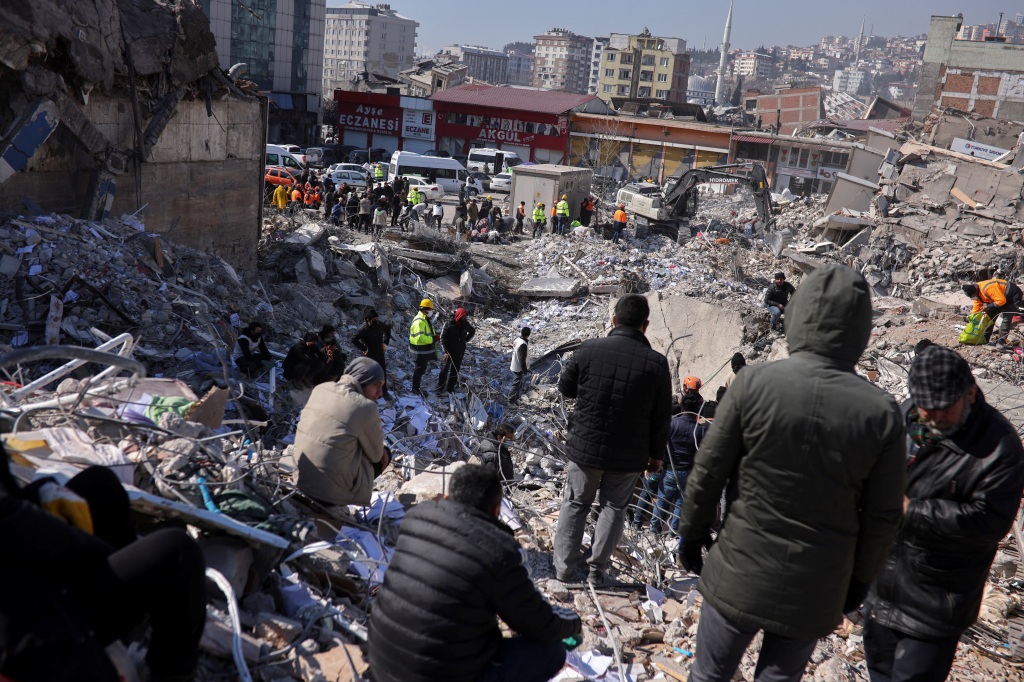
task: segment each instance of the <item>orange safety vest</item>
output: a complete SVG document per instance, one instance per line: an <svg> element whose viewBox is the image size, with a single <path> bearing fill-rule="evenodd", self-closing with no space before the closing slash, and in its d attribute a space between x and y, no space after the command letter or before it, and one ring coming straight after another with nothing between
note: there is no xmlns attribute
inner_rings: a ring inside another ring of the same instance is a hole
<svg viewBox="0 0 1024 682"><path fill-rule="evenodd" d="M557 217L556 210L556 206L553 205L551 208L551 217Z"/></svg>
<svg viewBox="0 0 1024 682"><path fill-rule="evenodd" d="M312 192L307 192L305 196L305 204L308 206L312 205L313 201L313 196Z"/></svg>
<svg viewBox="0 0 1024 682"><path fill-rule="evenodd" d="M296 189L292 192L291 197L292 201L298 202L302 200L302 192L298 189Z"/></svg>
<svg viewBox="0 0 1024 682"><path fill-rule="evenodd" d="M1001 307L1007 304L1005 294L1007 286L1007 281L999 279L991 279L984 281L978 282L978 300L975 300L972 309L972 313L981 311L987 304L991 304Z"/></svg>
<svg viewBox="0 0 1024 682"><path fill-rule="evenodd" d="M614 222L624 223L623 224L627 223L627 215L625 211L619 208L614 215Z"/></svg>

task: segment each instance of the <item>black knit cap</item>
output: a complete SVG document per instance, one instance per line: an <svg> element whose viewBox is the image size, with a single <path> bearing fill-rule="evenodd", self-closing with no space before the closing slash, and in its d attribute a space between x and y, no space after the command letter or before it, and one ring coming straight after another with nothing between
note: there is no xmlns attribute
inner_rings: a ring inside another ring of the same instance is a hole
<svg viewBox="0 0 1024 682"><path fill-rule="evenodd" d="M969 363L955 351L940 345L930 345L917 354L912 363L909 378L909 386L911 397L917 407L928 410L944 409L956 402L975 382Z"/></svg>

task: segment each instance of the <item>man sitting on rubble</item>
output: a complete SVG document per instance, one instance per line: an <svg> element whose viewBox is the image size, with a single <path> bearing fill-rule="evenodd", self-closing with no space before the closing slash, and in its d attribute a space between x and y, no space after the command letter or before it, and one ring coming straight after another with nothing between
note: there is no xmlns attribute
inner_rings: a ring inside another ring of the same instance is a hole
<svg viewBox="0 0 1024 682"><path fill-rule="evenodd" d="M506 442L515 439L515 428L510 422L502 422L492 431L493 439L482 439L476 453L477 457L485 464L495 468L503 481L510 482L515 480L515 469L509 448Z"/></svg>
<svg viewBox="0 0 1024 682"><path fill-rule="evenodd" d="M146 661L152 682L188 681L193 679L206 618L204 564L200 546L181 529L165 527L138 538L131 522L128 496L111 469L92 466L72 478L62 488L49 476L21 489L10 470L7 453L0 444L0 536L5 546L0 568L0 678L20 681L43 680L58 682L115 682L120 678L104 648L148 621L151 631Z"/></svg>
<svg viewBox="0 0 1024 682"><path fill-rule="evenodd" d="M998 314L1002 313L999 333L996 340L992 345L1005 345L1010 331L1014 314L1020 312L1024 292L1014 283L999 279L991 279L976 283L964 284L962 288L965 294L973 299L972 313L984 311L993 321ZM990 327L986 333L990 336L993 327Z"/></svg>
<svg viewBox="0 0 1024 682"><path fill-rule="evenodd" d="M997 547L1009 531L1019 506L1024 480L1024 448L1014 426L986 402L966 360L946 346L929 345L913 359L909 377L910 398L903 407L911 443L907 469L907 487L903 502L904 516L897 540L866 602L867 615L864 638L868 670L872 681L944 680L949 672L961 635L977 618Z"/></svg>
<svg viewBox="0 0 1024 682"><path fill-rule="evenodd" d="M370 503L374 480L388 465L391 455L385 446L381 420L376 401L380 399L384 382L384 372L378 363L365 356L352 361L344 370L344 375L336 382L317 385L302 411L296 431L294 453L298 471L297 486L302 493L325 506L332 515L345 516L344 511L336 508L352 504L365 506Z"/></svg>
<svg viewBox="0 0 1024 682"><path fill-rule="evenodd" d="M770 313L771 318L770 325L770 329L781 331L782 327L779 323L780 318L783 314L791 296L795 293L795 289L792 284L786 282L786 278L783 272L779 271L774 274L773 281L767 289L765 296L764 302Z"/></svg>
<svg viewBox="0 0 1024 682"><path fill-rule="evenodd" d="M273 359L267 347L263 334L263 325L257 321L253 321L243 330L238 337L236 344L234 360L236 367L247 376L252 377L259 374L265 366L273 363Z"/></svg>
<svg viewBox="0 0 1024 682"><path fill-rule="evenodd" d="M403 519L395 551L372 608L369 627L368 651L373 679L377 682L545 682L562 670L567 652L561 640L582 634L580 617L568 610L554 610L536 590L523 563L520 547L511 529L499 520L503 488L496 468L467 464L452 474L448 498L418 503ZM518 635L503 639L496 616Z"/></svg>
<svg viewBox="0 0 1024 682"><path fill-rule="evenodd" d="M314 376L318 374L324 365L324 357L318 346L318 336L316 332L307 332L302 341L296 343L290 348L282 364L283 377L290 382L301 385L307 385L311 383Z"/></svg>

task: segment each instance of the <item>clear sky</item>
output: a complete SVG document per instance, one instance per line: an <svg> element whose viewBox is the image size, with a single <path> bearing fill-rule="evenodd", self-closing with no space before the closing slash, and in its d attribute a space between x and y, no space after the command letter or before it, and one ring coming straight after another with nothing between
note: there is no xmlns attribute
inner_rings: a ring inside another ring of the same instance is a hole
<svg viewBox="0 0 1024 682"><path fill-rule="evenodd" d="M476 44L499 49L506 43L518 40L532 42L532 36L558 26L588 36L641 32L646 25L654 35L683 38L691 49L714 48L721 42L728 5L728 0L433 0L387 0L394 10L419 22L417 50L422 53L455 43ZM752 49L762 45L811 45L824 35L857 35L862 17L866 19L865 33L869 34L873 23L875 36L926 34L931 14L964 14L965 24L995 23L1001 10L1012 20L1017 12L1024 12L1024 0L842 0L736 0L731 44L736 48ZM328 0L329 7L345 4L345 0Z"/></svg>

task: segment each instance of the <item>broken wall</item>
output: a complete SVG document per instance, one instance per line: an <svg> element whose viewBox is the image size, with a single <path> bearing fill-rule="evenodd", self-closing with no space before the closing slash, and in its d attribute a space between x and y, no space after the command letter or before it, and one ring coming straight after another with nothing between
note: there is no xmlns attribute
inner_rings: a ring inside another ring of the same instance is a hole
<svg viewBox="0 0 1024 682"><path fill-rule="evenodd" d="M714 399L718 387L724 384L731 373L729 362L733 354L741 349L744 332L744 324L739 312L726 304L714 305L682 295L671 295L654 292L646 296L651 309L649 326L646 335L654 349L666 355L673 377L673 390L678 392L684 376L695 375L703 381L701 393L705 399Z"/></svg>
<svg viewBox="0 0 1024 682"><path fill-rule="evenodd" d="M207 116L206 104L201 100L183 100L141 169L141 194L137 195L134 171L116 177L117 189L112 214L132 213L148 203L142 214L149 232L166 233L173 227L174 241L220 255L235 267L247 271L255 270L263 185L266 118L265 100L228 99L211 101L213 116ZM0 187L0 212L25 213L24 197L28 197L45 211L79 216L88 196L93 157L84 153L69 132L61 127L30 160L27 167ZM83 110L98 131L116 148L127 149L134 147L134 124L130 100L94 94Z"/></svg>

